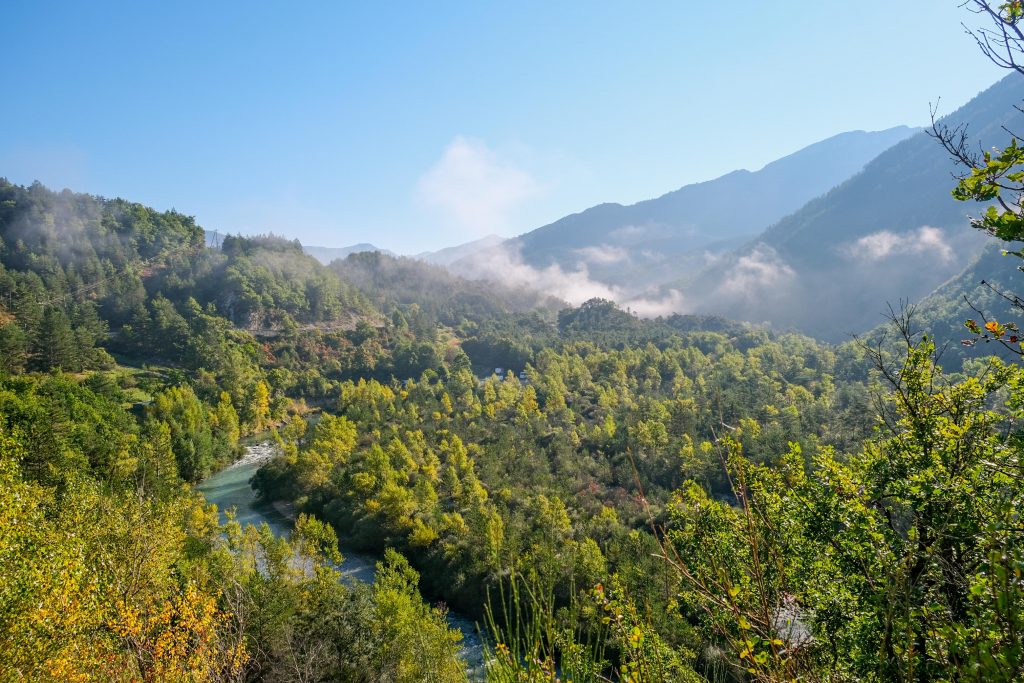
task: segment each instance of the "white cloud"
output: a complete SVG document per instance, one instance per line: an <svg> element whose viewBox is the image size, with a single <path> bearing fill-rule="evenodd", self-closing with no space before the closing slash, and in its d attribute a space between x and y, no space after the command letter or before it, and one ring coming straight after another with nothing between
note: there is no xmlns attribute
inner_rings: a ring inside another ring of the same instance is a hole
<svg viewBox="0 0 1024 683"><path fill-rule="evenodd" d="M877 261L894 256L907 255L933 255L943 262L949 262L954 256L952 247L946 242L942 230L928 226L923 226L917 230L898 234L887 230L879 231L863 237L841 248L847 256L868 261Z"/></svg>
<svg viewBox="0 0 1024 683"><path fill-rule="evenodd" d="M529 173L502 159L482 141L457 136L447 147L440 158L418 181L415 190L416 197L422 204L439 210L448 220L468 234L502 233L508 228L511 214L526 201L540 193L541 186Z"/></svg>
<svg viewBox="0 0 1024 683"><path fill-rule="evenodd" d="M612 264L626 261L630 258L628 253L623 247L617 247L605 244L595 246L590 246L574 250L588 263L595 264Z"/></svg>
<svg viewBox="0 0 1024 683"><path fill-rule="evenodd" d="M627 307L641 317L647 318L670 315L676 313L683 313L693 309L687 303L682 293L676 289L669 289L667 293L659 298L634 298L620 303L623 307Z"/></svg>
<svg viewBox="0 0 1024 683"><path fill-rule="evenodd" d="M702 255L703 265L706 267L717 264L727 253L723 251L714 252L709 250L705 250Z"/></svg>
<svg viewBox="0 0 1024 683"><path fill-rule="evenodd" d="M457 273L469 278L493 280L515 287L526 287L556 296L575 305L596 297L615 300L619 291L614 287L591 279L584 263L573 271L563 270L557 263L544 268L536 268L524 262L520 256L519 246L504 245L488 250L458 264Z"/></svg>
<svg viewBox="0 0 1024 683"><path fill-rule="evenodd" d="M735 265L729 269L725 280L719 288L720 293L735 296L751 296L763 290L781 286L794 278L795 272L777 253L772 247L759 243L751 253L740 257Z"/></svg>
<svg viewBox="0 0 1024 683"><path fill-rule="evenodd" d="M649 223L642 225L628 225L613 230L608 233L608 238L614 242L625 245L640 245L649 240L673 235L673 229L663 224L655 223ZM692 234L692 228L687 230L687 234Z"/></svg>
<svg viewBox="0 0 1024 683"><path fill-rule="evenodd" d="M663 252L658 252L650 250L640 250L640 256L649 261L656 262L666 261L667 255Z"/></svg>
<svg viewBox="0 0 1024 683"><path fill-rule="evenodd" d="M611 231L608 236L622 242L630 242L640 240L646 237L650 229L644 226L628 225Z"/></svg>
<svg viewBox="0 0 1024 683"><path fill-rule="evenodd" d="M506 243L477 254L454 265L453 270L463 277L496 281L512 287L525 287L555 296L576 306L592 298L601 298L614 301L624 308L628 307L640 316L647 317L685 312L687 308L681 292L672 289L665 295L631 296L618 287L592 279L584 262L580 263L575 270L566 270L556 263L543 268L534 267L524 262L518 247Z"/></svg>

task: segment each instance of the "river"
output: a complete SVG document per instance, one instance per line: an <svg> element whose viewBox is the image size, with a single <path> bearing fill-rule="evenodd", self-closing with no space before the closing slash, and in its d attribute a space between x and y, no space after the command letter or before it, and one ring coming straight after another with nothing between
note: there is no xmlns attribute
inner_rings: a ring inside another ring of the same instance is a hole
<svg viewBox="0 0 1024 683"><path fill-rule="evenodd" d="M226 522L225 511L235 508L237 520L241 525L266 523L276 536L286 536L292 528L292 520L270 506L257 506L255 493L250 484L250 480L260 466L275 456L275 449L268 441L246 446L244 456L235 463L202 481L194 488L204 494L207 501L217 505L222 523ZM446 617L450 627L460 630L463 636L461 655L469 667L471 680L483 680L483 646L477 629L473 621L449 610ZM344 559L338 569L346 583L358 582L373 583L376 563L382 558L356 552L341 546Z"/></svg>

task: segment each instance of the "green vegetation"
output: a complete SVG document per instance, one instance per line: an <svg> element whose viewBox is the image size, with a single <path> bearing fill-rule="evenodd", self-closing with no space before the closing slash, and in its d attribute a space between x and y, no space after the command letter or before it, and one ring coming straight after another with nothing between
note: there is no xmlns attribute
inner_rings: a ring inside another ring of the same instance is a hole
<svg viewBox="0 0 1024 683"><path fill-rule="evenodd" d="M0 182L0 679L58 681L467 681L471 674L439 601L483 625L486 676L493 681L1016 681L1024 677L1024 535L1021 530L1024 381L1013 274L991 249L914 311L907 308L864 341L836 346L708 316L674 316L645 321L599 298L573 308L533 292L468 282L428 265L378 254L356 254L325 268L282 237L226 237L220 250L204 248L202 230L188 217L131 203ZM235 460L251 437L274 441L278 452L251 481L264 503L288 502L297 514L289 536L221 517L191 486ZM997 203L976 226L1012 244L1022 240L1019 195L1024 185L1020 144L973 160L949 130L935 133L971 167L954 196ZM345 584L343 550L380 556L373 584ZM992 15L1009 45L1022 16L1019 3L1007 3ZM772 233L792 237L799 213ZM976 353L986 343L1003 351L1003 359ZM968 337L947 354L935 342Z"/></svg>
<svg viewBox="0 0 1024 683"><path fill-rule="evenodd" d="M82 482L129 517L143 509L167 529L137 532L172 544L152 555L164 589L143 590L149 617L174 621L174 610L200 609L218 676L269 677L290 661L315 659L318 674L382 667L414 681L423 675L414 665L436 666L444 679L463 676L450 631L417 594L420 588L482 621L520 577L544 589L554 611L569 608L601 582L615 584L640 625L663 643L676 671L693 664L692 625L667 618L672 577L647 526L651 513L665 520L675 488L693 477L718 496L729 493L712 445L723 428L741 439L757 462L777 463L792 440L847 448L870 432L864 359L854 347L840 350L711 318L680 317L644 322L598 299L554 316L549 308L529 309L530 294L492 292L446 304L440 294L454 279L398 262L351 259L327 269L311 265L296 245L276 238L228 239L221 253L195 246L200 231L187 218L132 208L140 224L187 225L174 242L170 231L148 252L126 246L141 243L129 223L115 241L104 227L128 204L6 185L13 217L2 228L29 230L19 211L55 216L78 204L89 207L76 238L79 251L106 255L106 281L31 290L25 284L56 268L73 270L75 260L27 258L5 262L11 305L3 322L4 339L30 339L44 331L55 342L44 350L26 346L10 357L0 396L3 428L19 454L9 464L12 480L37 492L41 514L61 525L64 509L101 508L69 481ZM265 530L220 529L183 488L237 457L240 437L273 428L284 455L261 470L255 483L266 499L286 499L325 522L350 546L390 554L375 586L363 589L340 586L326 561L337 542L281 544ZM79 645L115 658L147 647L142 630ZM143 610L101 592L88 599L105 607L92 617L109 630L109 610ZM81 572L93 571L105 552L129 552L105 535L102 549L80 552ZM84 349L103 362L79 362L76 375L61 374L58 355ZM158 678L178 664L154 664L146 653L125 671ZM139 293L139 304L126 311L113 305L128 280ZM97 334L85 335L73 314L83 306L95 312ZM388 645L414 631L430 655ZM594 640L611 636L593 619L581 618L578 630ZM12 637L27 637L13 605L7 613ZM300 656L326 638L336 648ZM366 296L353 287L372 275L373 290ZM329 604L342 612L335 620L319 623ZM506 628L522 615L509 612L495 627ZM313 408L323 413L311 426L303 416ZM144 264L148 253L162 254L159 265ZM608 644L609 658L622 658L622 648ZM443 284L415 286L416 277Z"/></svg>
<svg viewBox="0 0 1024 683"><path fill-rule="evenodd" d="M452 275L443 268L410 258L397 258L374 251L356 253L331 264L330 268L344 281L355 285L383 311L408 310L415 305L425 331L439 324L456 328L478 324L482 321L505 319L512 313L527 313L538 308L553 313L565 304L531 290L516 290L494 282L469 281Z"/></svg>
<svg viewBox="0 0 1024 683"><path fill-rule="evenodd" d="M217 408L201 418L201 405L189 388L170 388L141 424L117 404L124 397L113 383L97 394L86 383L60 374L5 378L0 386L0 560L5 572L0 591L0 676L3 680L114 681L307 680L304 676L328 677L334 680L465 681L464 666L456 655L459 634L448 629L440 612L424 604L416 589L417 575L400 555L388 554L372 587L347 588L329 562L340 560L334 530L310 518L300 517L290 539L274 538L268 528L218 527L216 513L183 484L203 450L229 446L233 432ZM199 422L194 444L185 436Z"/></svg>
<svg viewBox="0 0 1024 683"><path fill-rule="evenodd" d="M903 327L900 346L834 346L709 317L679 316L643 321L600 299L574 309L529 308L529 294L486 292L430 269L374 255L313 267L297 245L276 238L226 239L224 253L194 246L198 230L186 217L131 209L139 225L110 222L131 204L7 185L16 207L45 216L85 205L77 250L96 255L104 283L67 284L76 262L29 241L4 263L6 307L0 337L13 348L0 377L0 429L3 435L3 558L10 578L0 599L4 675L43 679L254 680L466 680L457 634L419 591L488 626L489 676L495 680L625 680L822 679L935 680L955 669L960 679L1012 679L1019 670L1014 512L1020 493L1016 459L1021 379L1017 366L973 361L946 381L932 361L932 346ZM300 515L290 540L232 522L223 527L187 486L237 458L240 438L270 429L281 453L253 479L262 498L292 502ZM383 556L375 584L350 586L338 581L338 538L346 547ZM135 232L152 223L189 227L145 252ZM140 292L139 305L126 312L113 303L128 281ZM16 210L4 227L27 225ZM872 398L891 396L880 413Z"/></svg>
<svg viewBox="0 0 1024 683"><path fill-rule="evenodd" d="M277 425L287 413L306 410L300 396L316 402L327 380L318 372L302 374L307 367L331 368L324 358L352 359L358 353L349 335L382 340L378 348L413 336L383 323L363 296L278 238L225 240L225 254L202 248L202 232L190 218L113 200L4 183L0 233L0 358L0 563L5 573L0 595L0 677L5 680L304 680L327 677L340 680L465 681L464 665L457 656L458 633L449 630L440 611L425 605L417 590L418 577L401 555L387 555L374 587L346 588L329 562L339 559L333 530L301 516L291 539L275 539L267 528L218 527L216 514L185 486L238 457L240 437Z"/></svg>
<svg viewBox="0 0 1024 683"><path fill-rule="evenodd" d="M563 350L545 349L525 371L528 380L493 376L480 383L467 368L399 385L362 380L342 383L336 417L325 415L307 435L300 422L280 430L285 456L262 469L254 484L268 500L284 498L334 524L346 542L361 549L401 548L414 556L432 593L479 617L489 587L511 568L526 575L543 567L552 583L590 585L602 578L607 565L634 564L654 547L631 532L644 528L651 505L661 510L684 479L697 478L716 495L729 491L712 445L717 433L729 428L758 462L776 462L791 441L846 447L868 435L865 385L844 380L838 390L833 379L837 356L802 337L771 339L761 331L731 340L714 332L677 336L671 346L607 351L590 344L568 343ZM638 574L633 589L647 595L646 577Z"/></svg>

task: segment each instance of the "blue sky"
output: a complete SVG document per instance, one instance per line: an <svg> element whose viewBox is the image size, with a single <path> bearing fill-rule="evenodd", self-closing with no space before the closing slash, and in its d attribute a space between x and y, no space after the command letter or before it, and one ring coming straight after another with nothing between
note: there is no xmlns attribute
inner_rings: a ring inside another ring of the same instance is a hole
<svg viewBox="0 0 1024 683"><path fill-rule="evenodd" d="M492 233L516 235L602 201L633 202L739 168L754 168L840 131L926 124L929 104L940 97L947 113L1004 75L986 62L959 24L972 18L953 0L826 2L464 2L150 2L98 3L15 0L6 4L0 28L0 54L5 64L0 112L0 177L133 200L194 215L205 228L247 233L273 231L313 244L339 246L366 241L403 253L439 248Z"/></svg>

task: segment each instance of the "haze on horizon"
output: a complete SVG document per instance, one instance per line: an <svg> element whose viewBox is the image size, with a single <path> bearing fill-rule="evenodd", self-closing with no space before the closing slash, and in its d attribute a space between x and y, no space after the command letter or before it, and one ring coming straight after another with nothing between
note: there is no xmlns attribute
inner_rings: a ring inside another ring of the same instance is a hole
<svg viewBox="0 0 1024 683"><path fill-rule="evenodd" d="M512 10L463 3L439 12L427 7L312 5L295 8L270 3L152 6L113 2L100 8L68 2L16 3L0 28L0 51L20 68L8 71L6 107L0 108L0 175L23 185L38 180L49 186L127 198L193 215L207 229L248 234L272 231L315 245L341 246L364 241L408 255L495 234L514 236L600 202L634 202L740 168L752 169L842 131L925 124L930 104L942 97L941 113L950 112L1003 75L987 62L958 25L965 17L958 1L860 2L855 13L840 5L788 2L737 10L728 6L657 3L643 8L569 3L553 7L531 1Z"/></svg>

